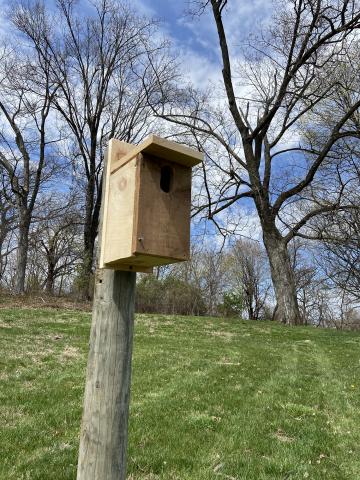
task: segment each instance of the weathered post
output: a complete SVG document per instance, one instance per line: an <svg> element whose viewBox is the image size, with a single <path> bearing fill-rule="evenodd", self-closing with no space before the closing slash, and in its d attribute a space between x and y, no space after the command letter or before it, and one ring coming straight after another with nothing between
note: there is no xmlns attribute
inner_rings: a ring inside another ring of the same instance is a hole
<svg viewBox="0 0 360 480"><path fill-rule="evenodd" d="M96 273L93 318L90 345L80 445L77 480L126 480L126 458L131 369L135 286L136 273L132 272L116 271L101 269Z"/></svg>
<svg viewBox="0 0 360 480"><path fill-rule="evenodd" d="M188 260L190 253L190 226L191 168L202 160L202 153L152 135L137 147L114 139L110 141L104 173L98 256L98 268L96 273L92 324L79 453L77 480L125 480L131 372L136 272L151 272L153 266Z"/></svg>

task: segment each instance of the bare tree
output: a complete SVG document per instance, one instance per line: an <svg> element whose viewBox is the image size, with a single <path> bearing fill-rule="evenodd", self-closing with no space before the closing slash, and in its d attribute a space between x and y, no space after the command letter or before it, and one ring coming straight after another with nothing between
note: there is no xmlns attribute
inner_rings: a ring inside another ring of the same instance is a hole
<svg viewBox="0 0 360 480"><path fill-rule="evenodd" d="M318 262L323 269L331 284L340 289L360 305L360 207L347 211L343 211L321 220L319 225L323 239L319 254Z"/></svg>
<svg viewBox="0 0 360 480"><path fill-rule="evenodd" d="M40 57L45 52L51 53L41 60L45 68L49 69L58 89L53 104L64 120L71 139L68 144L69 154L73 160L78 179L84 191L85 217L83 235L83 278L88 279L93 268L94 245L98 227L100 207L104 148L109 138L113 137L130 142L138 142L146 135L151 125L151 111L147 102L147 94L154 98L159 82L164 89L169 78L173 78L173 61L167 57L166 43L155 41L156 22L137 16L126 3L109 0L88 1L85 8L70 0L58 0L55 15L40 2L24 2L15 12L13 20L18 29L23 32ZM84 282L84 295L88 296L88 285Z"/></svg>
<svg viewBox="0 0 360 480"><path fill-rule="evenodd" d="M314 253L309 249L308 240L298 238L294 238L289 247L289 252L293 269L297 295L301 315L305 324L324 325L324 314L328 315L331 309L325 310L326 301L328 296L328 290L326 280L319 267L314 264Z"/></svg>
<svg viewBox="0 0 360 480"><path fill-rule="evenodd" d="M9 183L8 173L3 171L3 167L0 165L1 180L0 187L0 285L4 286L4 278L8 263L8 258L16 248L14 233L16 226L16 221L14 204L15 204Z"/></svg>
<svg viewBox="0 0 360 480"><path fill-rule="evenodd" d="M196 273L197 277L197 282L200 287L207 305L208 313L211 315L217 315L217 308L219 304L225 287L228 281L227 267L225 261L225 254L218 251L218 248L212 248L208 247L199 255L201 256L200 263L200 267Z"/></svg>
<svg viewBox="0 0 360 480"><path fill-rule="evenodd" d="M194 301L202 300L199 304L194 303L194 311L201 311L204 309L203 304L205 304L206 312L210 315L218 315L218 307L221 302L224 293L230 282L228 254L217 245L213 244L199 245L198 241L193 241L191 247L191 260L188 262L170 265L160 271L161 278L173 277L184 283L193 287L193 293L199 292L202 296L194 295Z"/></svg>
<svg viewBox="0 0 360 480"><path fill-rule="evenodd" d="M186 130L207 153L207 161L204 165L203 203L198 210L207 209L208 217L216 220L221 231L221 212L233 209L241 199L253 199L261 224L264 244L268 255L277 304L276 317L286 324L301 324L303 320L300 314L293 271L287 245L296 236L306 236L308 223L317 215L347 208L343 201L343 192L346 187L346 176L336 152L345 138L359 139L358 114L360 103L359 94L351 88L351 78L357 77L359 61L350 52L355 33L360 28L360 10L358 1L290 0L277 7L270 27L259 35L250 38L244 51L239 53L234 45L230 53L224 19L228 8L231 16L232 0L209 0L198 3L201 10L211 9L216 24L222 60L223 91L199 93L187 87L165 102L162 110L157 110L157 114ZM337 100L345 94L349 100L340 107ZM350 68L337 68L349 62Z"/></svg>
<svg viewBox="0 0 360 480"><path fill-rule="evenodd" d="M238 240L232 249L230 254L231 262L231 272L236 289L241 292L244 306L246 310L247 315L250 320L259 320L263 315L270 292L270 276L268 270L268 263L264 249L255 241L245 240Z"/></svg>
<svg viewBox="0 0 360 480"><path fill-rule="evenodd" d="M28 253L29 233L33 213L41 185L49 179L53 172L53 167L45 161L49 155L54 137L50 138L47 128L51 104L57 89L50 77L49 68L39 68L39 62L42 62L42 56L46 54L46 49L41 56L34 57L25 51L14 50L4 53L1 65L0 94L0 113L4 124L0 132L0 165L7 176L8 182L11 188L18 218L18 237L15 288L15 293L23 293L25 289L25 277Z"/></svg>
<svg viewBox="0 0 360 480"><path fill-rule="evenodd" d="M34 224L30 236L30 249L33 259L33 271L37 271L39 288L45 288L46 293L53 295L62 292L65 279L67 284L74 281L77 267L81 264L82 245L81 238L82 220L81 211L78 207L79 199L78 195L72 192L68 194L52 192L50 196L42 198L39 206L34 216Z"/></svg>

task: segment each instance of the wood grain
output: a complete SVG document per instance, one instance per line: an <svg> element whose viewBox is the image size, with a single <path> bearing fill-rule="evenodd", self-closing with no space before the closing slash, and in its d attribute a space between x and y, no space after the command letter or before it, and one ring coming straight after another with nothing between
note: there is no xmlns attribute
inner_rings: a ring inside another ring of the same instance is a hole
<svg viewBox="0 0 360 480"><path fill-rule="evenodd" d="M150 155L141 155L138 163L139 173L139 181L137 201L135 209L136 213L136 219L134 239L132 248L135 255L149 255L160 258L181 261L189 259L190 231L191 185L191 168L169 162ZM161 169L168 166L172 171L172 178L170 191L166 193L160 187ZM154 257L148 261L155 261Z"/></svg>
<svg viewBox="0 0 360 480"><path fill-rule="evenodd" d="M130 392L132 347L136 273L117 271L102 269L96 275L92 326L81 434L77 480L126 480L126 458L128 427L128 413Z"/></svg>
<svg viewBox="0 0 360 480"><path fill-rule="evenodd" d="M135 205L135 181L137 165L136 164L137 160L134 158L115 173L110 176L108 202L108 213L106 219L106 238L104 244L104 250L103 257L105 265L118 259L122 258L126 258L132 255L133 224L135 215L134 211Z"/></svg>
<svg viewBox="0 0 360 480"><path fill-rule="evenodd" d="M99 268L105 268L105 260L106 244L108 240L109 228L109 221L112 215L111 208L109 212L110 190L111 166L120 160L125 155L131 151L134 147L133 145L116 139L110 139L107 151L107 160L104 166L103 194L102 197L102 219L99 228L99 243L100 247L99 252Z"/></svg>
<svg viewBox="0 0 360 480"><path fill-rule="evenodd" d="M111 165L111 172L113 173L137 155L141 153L158 157L168 161L189 167L192 167L203 161L203 153L190 148L175 142L164 139L152 134L142 143L135 147L131 151L116 162Z"/></svg>

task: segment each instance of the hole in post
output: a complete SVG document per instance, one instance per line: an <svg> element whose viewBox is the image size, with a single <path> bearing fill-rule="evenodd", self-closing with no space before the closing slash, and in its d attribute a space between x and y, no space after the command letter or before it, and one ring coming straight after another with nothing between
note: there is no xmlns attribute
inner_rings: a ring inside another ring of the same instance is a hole
<svg viewBox="0 0 360 480"><path fill-rule="evenodd" d="M173 173L173 171L171 167L167 166L163 166L162 168L161 166L160 179L160 189L166 193L169 193L171 188Z"/></svg>

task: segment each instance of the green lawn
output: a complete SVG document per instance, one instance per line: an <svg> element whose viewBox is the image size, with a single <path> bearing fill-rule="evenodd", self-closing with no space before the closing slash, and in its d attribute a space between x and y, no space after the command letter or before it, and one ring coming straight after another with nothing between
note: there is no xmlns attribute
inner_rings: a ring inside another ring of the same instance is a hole
<svg viewBox="0 0 360 480"><path fill-rule="evenodd" d="M217 319L142 315L137 317L134 352L129 455L129 480L192 479L242 480L279 479L360 479L360 333L328 331L311 328L289 328L268 322L259 323ZM1 384L0 395L0 480L71 480L76 478L77 453L90 318L90 314L64 310L4 309L0 311Z"/></svg>

